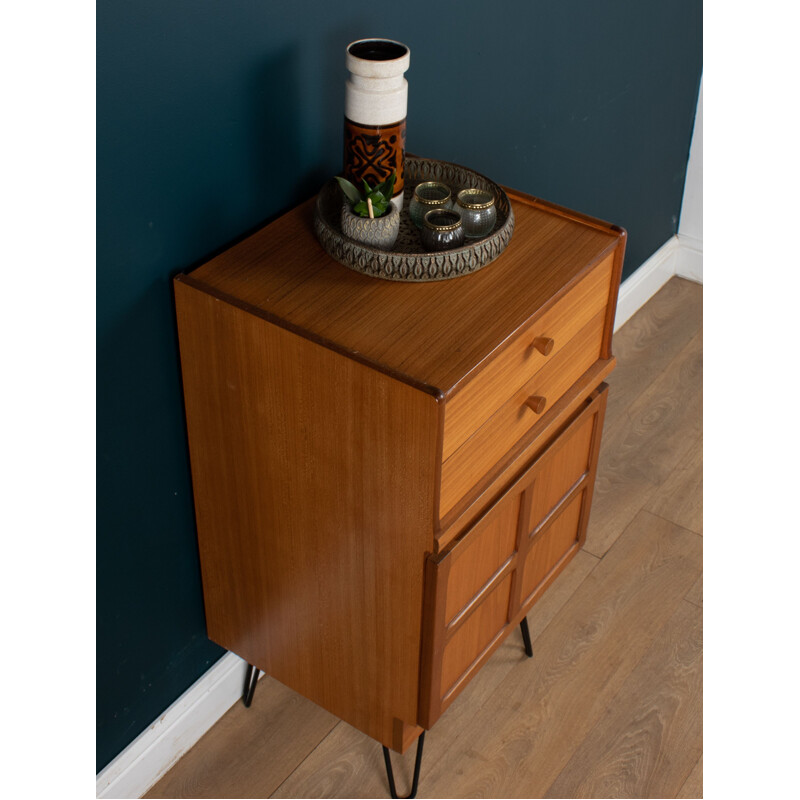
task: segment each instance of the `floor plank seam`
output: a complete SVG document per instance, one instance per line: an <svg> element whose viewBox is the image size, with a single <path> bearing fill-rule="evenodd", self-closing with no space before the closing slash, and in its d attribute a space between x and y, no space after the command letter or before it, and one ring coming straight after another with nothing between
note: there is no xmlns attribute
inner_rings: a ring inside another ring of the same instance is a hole
<svg viewBox="0 0 800 800"><path fill-rule="evenodd" d="M684 791L687 785L692 778L694 772L698 767L702 761L702 754L701 756L687 776L685 780L681 786L676 796L681 797L686 796ZM701 780L701 791L698 798L694 800L701 800L702 796L702 778Z"/></svg>
<svg viewBox="0 0 800 800"><path fill-rule="evenodd" d="M593 573L600 563L602 559L589 552L596 560L596 562L583 578L574 588L570 595L559 608L548 623L539 632L531 636L533 646L557 619L560 613L569 603L575 594L583 584ZM527 660L521 660L520 664L525 664Z"/></svg>
<svg viewBox="0 0 800 800"><path fill-rule="evenodd" d="M657 512L655 512L643 507L641 510L645 511L647 513L657 517L682 530L699 537L699 538L703 539L702 533L686 527L668 518Z"/></svg>
<svg viewBox="0 0 800 800"><path fill-rule="evenodd" d="M685 597L684 596L683 601L702 611L703 609L703 605L695 602Z"/></svg>
<svg viewBox="0 0 800 800"><path fill-rule="evenodd" d="M270 795L270 798L273 798L279 793L281 788L313 754L324 742L342 723L341 719L328 731L307 754L303 759L296 764L294 768Z"/></svg>
<svg viewBox="0 0 800 800"><path fill-rule="evenodd" d="M609 552L619 537L620 533L609 548L602 555L598 555L598 554L589 550L584 545L583 551L596 558L599 562L603 560L608 552Z"/></svg>

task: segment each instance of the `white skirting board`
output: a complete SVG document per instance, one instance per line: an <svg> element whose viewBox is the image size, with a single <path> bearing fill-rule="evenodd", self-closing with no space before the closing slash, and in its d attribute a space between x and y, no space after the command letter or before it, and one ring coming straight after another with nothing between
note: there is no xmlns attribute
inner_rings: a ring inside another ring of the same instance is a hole
<svg viewBox="0 0 800 800"><path fill-rule="evenodd" d="M139 798L159 780L181 756L185 754L225 713L234 703L241 700L247 663L229 651L217 662L107 766L96 777L96 797L101 798Z"/></svg>
<svg viewBox="0 0 800 800"><path fill-rule="evenodd" d="M614 326L615 332L640 308L672 277L677 275L702 284L702 241L681 235L672 237L663 245L629 277L622 283L620 288Z"/></svg>
<svg viewBox="0 0 800 800"><path fill-rule="evenodd" d="M96 777L97 798L139 798L159 780L179 758L189 750L223 715L242 695L246 666L243 660L231 653L227 653L105 768ZM614 329L618 329L675 274L702 282L702 242L684 241L684 237L673 236L620 286Z"/></svg>
<svg viewBox="0 0 800 800"><path fill-rule="evenodd" d="M679 232L677 237L679 245L677 256L676 274L680 276L699 283L703 283L703 244L701 240L683 233Z"/></svg>

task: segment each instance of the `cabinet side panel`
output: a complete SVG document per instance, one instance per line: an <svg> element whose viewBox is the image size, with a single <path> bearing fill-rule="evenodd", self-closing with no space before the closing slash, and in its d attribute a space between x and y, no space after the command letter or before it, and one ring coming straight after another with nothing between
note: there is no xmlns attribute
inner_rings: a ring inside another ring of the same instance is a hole
<svg viewBox="0 0 800 800"><path fill-rule="evenodd" d="M209 637L368 734L391 747L395 720L416 724L424 565L433 543L433 500L439 408L433 397L184 284L175 283L195 501Z"/></svg>

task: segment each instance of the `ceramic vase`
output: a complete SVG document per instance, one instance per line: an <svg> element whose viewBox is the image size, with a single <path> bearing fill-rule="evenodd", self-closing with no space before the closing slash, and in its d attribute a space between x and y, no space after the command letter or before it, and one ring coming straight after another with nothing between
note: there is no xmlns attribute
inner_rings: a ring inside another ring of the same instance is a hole
<svg viewBox="0 0 800 800"><path fill-rule="evenodd" d="M346 65L350 74L346 84L345 101L344 150L344 176L360 189L365 178L371 187L388 178L394 171L397 175L392 202L400 209L403 203L404 171L408 85L404 75L410 64L410 49L405 45L389 39L366 39L353 42L346 48Z"/></svg>

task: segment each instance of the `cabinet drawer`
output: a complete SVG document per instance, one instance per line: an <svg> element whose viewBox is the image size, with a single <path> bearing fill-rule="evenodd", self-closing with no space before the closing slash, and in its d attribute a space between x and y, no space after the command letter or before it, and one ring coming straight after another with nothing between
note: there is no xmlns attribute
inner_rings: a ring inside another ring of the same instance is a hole
<svg viewBox="0 0 800 800"><path fill-rule="evenodd" d="M453 454L442 465L440 500L440 516L444 515L509 453L514 445L531 433L546 411L600 358L605 324L605 309L601 309L586 325L561 348L560 352L519 389L511 394L504 404ZM531 398L540 398L541 406L535 409L530 407Z"/></svg>
<svg viewBox="0 0 800 800"><path fill-rule="evenodd" d="M518 390L540 370L556 358L568 342L591 320L606 307L609 300L612 276L613 260L612 254L602 261L562 298L523 331L517 332L507 346L487 363L448 400L444 426L442 459L446 460Z"/></svg>
<svg viewBox="0 0 800 800"><path fill-rule="evenodd" d="M562 432L499 497L483 516L444 552L427 559L419 724L428 727L433 724L581 546L588 520L607 393L605 383L591 395Z"/></svg>

